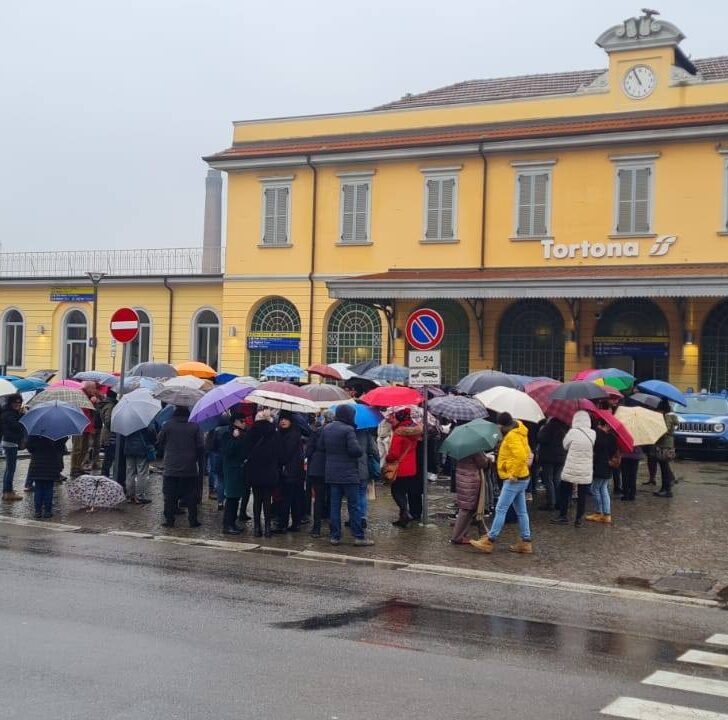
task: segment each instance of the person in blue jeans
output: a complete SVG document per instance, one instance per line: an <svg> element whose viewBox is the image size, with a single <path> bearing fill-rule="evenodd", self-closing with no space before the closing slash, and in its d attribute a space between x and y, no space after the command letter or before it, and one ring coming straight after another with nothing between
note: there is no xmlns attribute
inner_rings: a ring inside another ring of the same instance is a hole
<svg viewBox="0 0 728 720"><path fill-rule="evenodd" d="M22 406L22 396L17 393L8 397L6 401L6 407L0 416L0 420L2 427L2 443L5 459L5 468L3 476L3 483L2 500L7 501L18 501L23 499L22 495L15 493L13 485L17 464L17 456L20 445L24 439L25 435L24 427L20 422Z"/></svg>
<svg viewBox="0 0 728 720"><path fill-rule="evenodd" d="M325 456L325 481L330 493L330 544L335 545L341 544L341 500L346 498L350 522L350 529L355 538L354 544L358 546L370 546L375 543L365 536L361 521L359 498L360 479L359 460L363 453L355 431L355 409L350 405L343 404L336 407L334 421L325 427L322 432L322 445Z"/></svg>
<svg viewBox="0 0 728 720"><path fill-rule="evenodd" d="M499 477L503 482L499 498L496 506L494 522L489 532L478 540L471 540L470 545L485 553L491 553L494 547L493 543L502 531L508 509L513 506L518 519L520 540L509 548L512 552L530 555L533 551L525 494L530 482L530 466L532 455L528 440L528 431L522 422L513 419L510 414L504 412L499 415L497 421L503 437L499 449L497 459L497 469Z"/></svg>
<svg viewBox="0 0 728 720"><path fill-rule="evenodd" d="M609 426L603 420L598 420L597 424L593 458L593 476L591 490L596 512L585 515L587 521L611 524L612 520L611 513L611 501L609 493L609 482L612 477L612 463L616 464L622 460L618 452L617 441Z"/></svg>

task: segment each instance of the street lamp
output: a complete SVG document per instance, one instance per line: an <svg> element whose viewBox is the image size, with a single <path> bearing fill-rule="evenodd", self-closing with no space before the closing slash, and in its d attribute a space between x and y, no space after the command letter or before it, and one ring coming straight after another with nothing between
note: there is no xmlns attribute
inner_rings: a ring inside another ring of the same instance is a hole
<svg viewBox="0 0 728 720"><path fill-rule="evenodd" d="M98 288L100 283L107 273L101 272L87 272L86 274L92 283L94 292L93 305L92 332L92 336L90 341L90 345L92 350L91 365L92 370L96 369L97 335L98 301Z"/></svg>

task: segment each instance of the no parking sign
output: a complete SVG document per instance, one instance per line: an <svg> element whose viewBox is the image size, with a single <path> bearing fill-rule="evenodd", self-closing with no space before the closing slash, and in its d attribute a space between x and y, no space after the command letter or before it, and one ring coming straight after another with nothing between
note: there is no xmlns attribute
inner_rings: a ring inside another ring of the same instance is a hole
<svg viewBox="0 0 728 720"><path fill-rule="evenodd" d="M435 310L428 308L422 308L412 313L409 317L406 324L405 332L408 343L417 350L432 350L440 344L444 335L444 322L442 316Z"/></svg>

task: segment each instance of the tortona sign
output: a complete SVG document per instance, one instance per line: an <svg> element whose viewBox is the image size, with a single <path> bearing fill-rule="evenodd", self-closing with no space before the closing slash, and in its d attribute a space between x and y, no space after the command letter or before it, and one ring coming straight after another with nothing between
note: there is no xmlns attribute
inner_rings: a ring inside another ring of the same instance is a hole
<svg viewBox="0 0 728 720"><path fill-rule="evenodd" d="M612 240L605 242L593 242L586 239L580 243L563 244L557 243L552 239L544 239L540 241L543 249L543 256L545 260L579 259L594 258L592 259L627 257L640 257L640 243L634 240L626 241ZM665 256L678 239L676 235L662 235L656 237L648 253L652 257L658 257Z"/></svg>

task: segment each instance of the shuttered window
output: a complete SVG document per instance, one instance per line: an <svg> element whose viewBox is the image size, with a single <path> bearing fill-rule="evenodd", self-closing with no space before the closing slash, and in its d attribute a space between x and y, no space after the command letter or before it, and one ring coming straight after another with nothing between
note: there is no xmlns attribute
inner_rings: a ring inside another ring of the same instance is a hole
<svg viewBox="0 0 728 720"><path fill-rule="evenodd" d="M370 236L369 227L371 186L369 182L342 182L340 206L341 210L340 229L340 242L348 244L364 244L370 242Z"/></svg>
<svg viewBox="0 0 728 720"><path fill-rule="evenodd" d="M722 231L728 231L728 156L725 161L723 176L724 176L723 185L723 206Z"/></svg>
<svg viewBox="0 0 728 720"><path fill-rule="evenodd" d="M616 232L623 234L638 234L651 232L651 189L652 185L651 178L653 170L651 166L635 167L622 167L617 169L617 203Z"/></svg>
<svg viewBox="0 0 728 720"><path fill-rule="evenodd" d="M263 222L262 245L286 245L290 243L289 235L290 193L290 185L265 185L263 189Z"/></svg>
<svg viewBox="0 0 728 720"><path fill-rule="evenodd" d="M427 177L425 183L425 241L452 241L456 239L456 229L455 225L457 185L455 177L450 176L446 177Z"/></svg>
<svg viewBox="0 0 728 720"><path fill-rule="evenodd" d="M516 237L532 237L545 236L549 234L550 207L550 188L551 176L550 172L520 172L517 176L517 220Z"/></svg>

